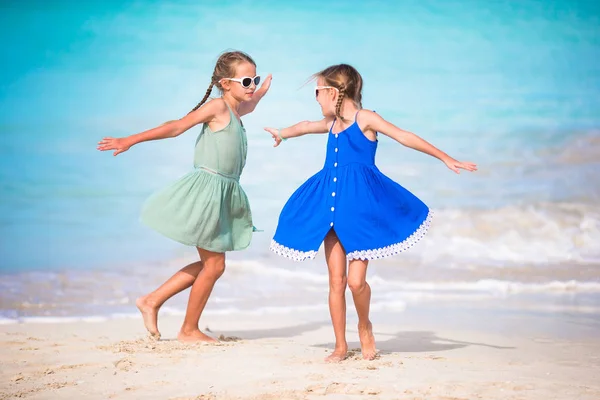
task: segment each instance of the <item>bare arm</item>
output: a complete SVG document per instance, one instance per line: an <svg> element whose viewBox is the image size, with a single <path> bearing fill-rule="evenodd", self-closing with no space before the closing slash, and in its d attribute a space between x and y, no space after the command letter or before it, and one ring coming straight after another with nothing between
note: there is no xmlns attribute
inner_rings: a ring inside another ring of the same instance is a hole
<svg viewBox="0 0 600 400"><path fill-rule="evenodd" d="M258 103L264 96L269 90L272 78L272 74L269 74L259 89L255 91L253 95L251 100L246 102L242 102L240 105L239 112L240 116L242 116L251 113L256 107Z"/></svg>
<svg viewBox="0 0 600 400"><path fill-rule="evenodd" d="M459 173L459 168L471 171L477 171L477 165L469 162L460 162L456 160L415 134L411 132L403 130L385 120L378 114L371 111L365 110L361 112L362 116L362 121L366 123L365 130L369 129L375 132L380 132L393 139L405 146L419 151L439 159L447 165L453 172Z"/></svg>
<svg viewBox="0 0 600 400"><path fill-rule="evenodd" d="M217 114L224 112L225 105L223 101L210 101L198 109L188 114L181 119L172 121L146 131L122 138L105 137L98 144L97 149L102 151L115 150L113 154L115 156L127 150L134 145L142 142L176 137L198 124L203 123L207 123L213 120Z"/></svg>
<svg viewBox="0 0 600 400"><path fill-rule="evenodd" d="M333 120L332 119L325 118L319 121L303 121L289 127L281 129L266 127L268 128L263 128L270 133L275 141L274 147L276 147L284 140L289 138L298 137L307 134L315 133L316 134L325 133L329 132L329 128Z"/></svg>

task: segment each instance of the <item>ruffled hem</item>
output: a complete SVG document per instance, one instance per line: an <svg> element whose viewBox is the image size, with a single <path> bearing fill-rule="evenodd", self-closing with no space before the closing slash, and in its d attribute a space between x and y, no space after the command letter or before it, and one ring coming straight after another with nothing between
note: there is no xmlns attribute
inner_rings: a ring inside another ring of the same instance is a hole
<svg viewBox="0 0 600 400"><path fill-rule="evenodd" d="M347 259L350 260L358 259L365 260L380 259L396 255L407 250L413 246L425 236L430 226L433 215L433 213L430 209L426 218L416 231L406 239L401 242L377 249L354 251L347 254Z"/></svg>
<svg viewBox="0 0 600 400"><path fill-rule="evenodd" d="M317 251L312 250L306 252L293 249L287 247L278 243L274 240L271 240L270 250L279 255L285 257L294 261L303 261L316 258Z"/></svg>
<svg viewBox="0 0 600 400"><path fill-rule="evenodd" d="M359 259L364 260L380 259L396 255L407 250L413 246L423 238L429 229L433 216L433 211L430 210L426 218L415 232L407 238L401 242L377 249L354 251L347 254L347 260ZM270 250L279 255L295 261L304 261L316 258L317 250L306 251L302 251L289 248L271 239Z"/></svg>

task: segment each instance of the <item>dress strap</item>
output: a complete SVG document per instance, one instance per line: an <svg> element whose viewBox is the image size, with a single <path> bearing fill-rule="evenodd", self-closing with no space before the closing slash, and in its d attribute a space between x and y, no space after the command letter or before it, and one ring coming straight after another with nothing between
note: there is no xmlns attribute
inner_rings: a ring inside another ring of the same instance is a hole
<svg viewBox="0 0 600 400"><path fill-rule="evenodd" d="M354 122L358 124L357 117L358 119L358 116L359 112L363 109L359 109L356 113L355 116L355 120Z"/></svg>
<svg viewBox="0 0 600 400"><path fill-rule="evenodd" d="M227 107L230 113L230 117L238 122L238 124L242 126L243 128L243 122L242 124L241 119L238 119L230 106L224 99L223 100Z"/></svg>
<svg viewBox="0 0 600 400"><path fill-rule="evenodd" d="M221 97L221 100L222 98L227 107L230 112L233 112L231 108L227 102Z"/></svg>
<svg viewBox="0 0 600 400"><path fill-rule="evenodd" d="M337 117L334 117L334 119L330 128L329 133L331 134L336 121L337 121Z"/></svg>

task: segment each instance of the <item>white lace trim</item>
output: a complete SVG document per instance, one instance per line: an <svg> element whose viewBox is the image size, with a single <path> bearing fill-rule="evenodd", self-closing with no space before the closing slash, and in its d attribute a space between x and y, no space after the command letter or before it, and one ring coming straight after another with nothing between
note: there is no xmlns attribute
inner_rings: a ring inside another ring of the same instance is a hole
<svg viewBox="0 0 600 400"><path fill-rule="evenodd" d="M355 259L368 260L384 258L398 254L409 249L425 236L430 226L433 215L433 212L430 210L426 218L416 231L402 242L396 243L382 248L367 250L354 251L347 254L347 259L351 260Z"/></svg>
<svg viewBox="0 0 600 400"><path fill-rule="evenodd" d="M382 248L367 250L354 251L347 254L347 259L350 260L356 259L367 260L384 258L398 254L409 249L425 236L430 226L433 216L433 211L430 210L426 218L415 232L407 238L401 242L387 246ZM312 250L306 252L292 249L278 243L274 240L271 240L270 250L279 255L295 261L305 261L316 257L317 251Z"/></svg>
<svg viewBox="0 0 600 400"><path fill-rule="evenodd" d="M316 258L317 251L314 250L305 252L289 248L276 242L275 240L271 240L270 250L279 255L285 257L294 261L303 261Z"/></svg>

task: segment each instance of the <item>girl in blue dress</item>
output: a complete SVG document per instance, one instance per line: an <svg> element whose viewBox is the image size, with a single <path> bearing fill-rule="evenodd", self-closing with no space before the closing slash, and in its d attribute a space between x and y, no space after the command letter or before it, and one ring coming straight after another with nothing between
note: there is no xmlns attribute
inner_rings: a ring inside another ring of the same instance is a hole
<svg viewBox="0 0 600 400"><path fill-rule="evenodd" d="M380 172L374 163L377 146L377 133L380 132L406 146L438 158L452 171L459 173L459 169L476 171L476 165L469 162L459 162L416 135L395 126L374 112L362 108L362 77L355 68L345 63L326 68L313 76L317 81L315 94L324 118L319 121L304 121L284 129L264 128L274 137L276 147L284 140L310 133L328 133L327 153L324 167L296 190L284 206L270 247L275 253L296 261L301 261L314 258L323 241L329 273L329 305L336 342L334 352L325 359L330 362L339 362L347 357L345 289L349 285L358 316L358 329L363 358L371 360L377 355L369 314L371 290L365 278L369 260L392 256L410 248L424 236L429 227L432 215L428 207L409 191Z"/></svg>

